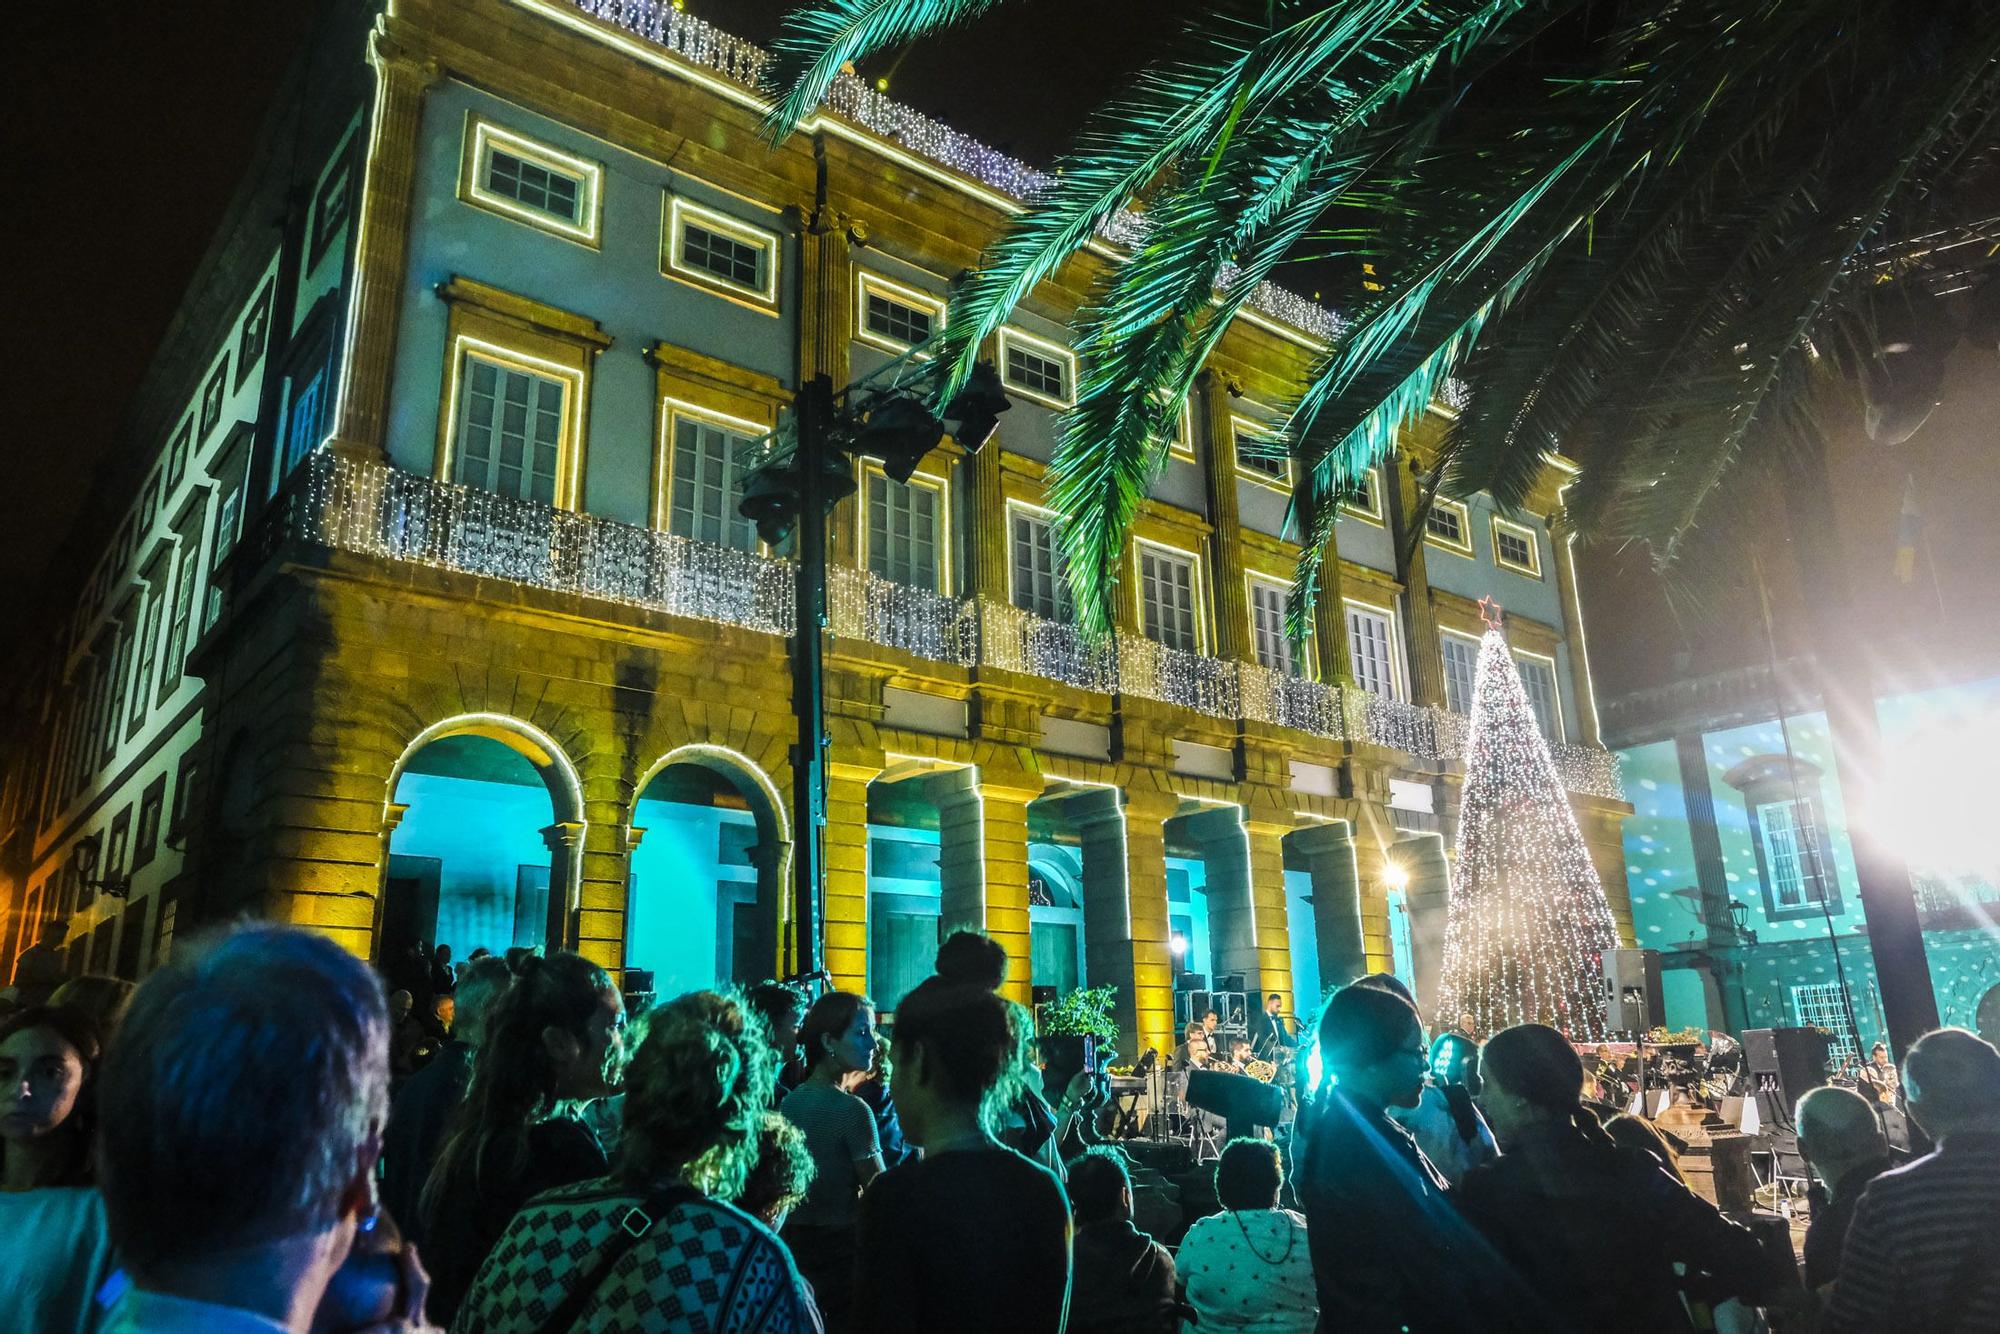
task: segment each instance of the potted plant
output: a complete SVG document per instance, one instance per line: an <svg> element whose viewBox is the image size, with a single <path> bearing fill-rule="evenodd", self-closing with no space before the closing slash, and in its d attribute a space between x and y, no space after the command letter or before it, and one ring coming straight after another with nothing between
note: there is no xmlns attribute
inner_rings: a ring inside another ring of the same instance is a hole
<svg viewBox="0 0 2000 1334"><path fill-rule="evenodd" d="M1112 1013L1118 988L1109 985L1095 988L1080 988L1042 1006L1038 1019L1038 1039L1045 1066L1044 1087L1057 1097L1084 1065L1085 1037L1096 1039L1098 1069L1106 1068L1115 1054L1118 1028Z"/></svg>

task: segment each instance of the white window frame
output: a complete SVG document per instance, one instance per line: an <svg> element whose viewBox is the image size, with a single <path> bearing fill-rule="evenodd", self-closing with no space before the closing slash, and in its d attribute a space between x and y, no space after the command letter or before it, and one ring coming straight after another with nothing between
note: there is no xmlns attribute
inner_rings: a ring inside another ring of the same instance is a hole
<svg viewBox="0 0 2000 1334"><path fill-rule="evenodd" d="M1284 613L1290 590L1284 581L1264 575L1252 574L1246 576L1246 603L1252 652L1257 662L1266 668L1288 676L1304 677L1310 669L1308 641L1291 639L1286 632ZM1259 623L1258 595L1259 591L1276 595L1278 611L1275 639L1270 640L1280 649L1275 662L1266 651L1266 641L1271 638Z"/></svg>
<svg viewBox="0 0 2000 1334"><path fill-rule="evenodd" d="M1537 579L1542 578L1542 572L1539 535L1532 527L1493 515L1490 521L1490 534L1494 564L1499 568ZM1504 557L1500 548L1500 536L1503 531L1526 541L1531 560L1525 565Z"/></svg>
<svg viewBox="0 0 2000 1334"><path fill-rule="evenodd" d="M1445 691L1446 710L1469 716L1477 682L1477 665L1482 642L1474 636L1440 628L1440 665ZM1444 646L1453 642L1470 645L1472 657L1465 686L1463 708L1453 708L1450 697L1453 676L1448 658L1444 656Z"/></svg>
<svg viewBox="0 0 2000 1334"><path fill-rule="evenodd" d="M873 295L928 314L932 321L934 335L944 326L948 302L936 295L895 282L873 271L857 269L855 289L855 337L860 341L894 353L906 352L914 345L872 329L868 326L868 298Z"/></svg>
<svg viewBox="0 0 2000 1334"><path fill-rule="evenodd" d="M1367 487L1373 508L1364 508L1343 499L1340 506L1341 512L1361 519L1377 526L1384 526L1383 496L1382 492L1383 478L1379 465L1371 465L1367 470Z"/></svg>
<svg viewBox="0 0 2000 1334"><path fill-rule="evenodd" d="M1015 521L1017 514L1050 527L1052 563L1061 560L1060 546L1053 540L1054 512L1043 507L1017 501L1008 501L1006 505L1008 596L1010 605L1031 615L1042 616L1042 611L1022 605L1018 578L1020 566L1017 556ZM1066 581L1061 568L1052 568L1051 578L1057 609L1069 614L1043 618L1066 624L1074 620L1074 610L1069 598Z"/></svg>
<svg viewBox="0 0 2000 1334"><path fill-rule="evenodd" d="M1197 461L1194 434L1192 405L1188 398L1183 397L1176 419L1176 431L1169 448L1170 455L1183 461L1192 463Z"/></svg>
<svg viewBox="0 0 2000 1334"><path fill-rule="evenodd" d="M997 361L1003 384L1008 389L1042 405L1065 411L1074 406L1076 389L1076 358L1072 350L1052 341L1041 338L1010 325L1001 327L997 335ZM1015 381L1009 373L1009 351L1016 345L1036 355L1062 363L1065 394L1053 397L1032 386L1025 386Z"/></svg>
<svg viewBox="0 0 2000 1334"><path fill-rule="evenodd" d="M1229 421L1235 446L1237 475L1243 479L1264 487L1289 494L1295 484L1290 458L1286 457L1281 460L1281 475L1275 476L1245 465L1242 447L1245 438L1271 434L1274 428L1270 424L1248 417L1232 414Z"/></svg>
<svg viewBox="0 0 2000 1334"><path fill-rule="evenodd" d="M1469 558L1473 557L1475 552L1469 507L1462 502L1434 496L1430 511L1454 514L1458 518L1461 541L1456 543L1430 529L1428 514L1425 521L1425 540L1428 545L1449 553Z"/></svg>
<svg viewBox="0 0 2000 1334"><path fill-rule="evenodd" d="M1203 559L1199 553L1156 541L1135 539L1132 545L1132 574L1133 606L1140 635L1164 647L1172 647L1146 634L1145 600L1142 555L1142 550L1148 549L1172 558L1185 560L1190 566L1191 611L1195 640L1194 653L1208 654L1210 641L1204 583Z"/></svg>
<svg viewBox="0 0 2000 1334"><path fill-rule="evenodd" d="M603 167L600 163L565 152L472 113L468 113L459 187L461 201L594 250L600 249L602 228ZM578 184L578 222L571 223L493 190L485 184L491 155L496 148L542 169L574 179Z"/></svg>
<svg viewBox="0 0 2000 1334"><path fill-rule="evenodd" d="M577 473L581 454L581 407L586 392L585 373L578 368L551 361L466 333L459 333L451 346L446 420L435 479L451 484L459 446L459 417L463 396L463 382L468 355L475 355L521 372L558 380L563 384L561 423L558 435L558 453L552 505L559 509L575 509Z"/></svg>
<svg viewBox="0 0 2000 1334"><path fill-rule="evenodd" d="M1758 803L1755 809L1758 835L1762 841L1766 867L1771 883L1771 902L1777 912L1792 913L1810 909L1830 902L1829 885L1830 872L1820 854L1823 815L1817 803L1809 798L1782 797L1776 800ZM1791 845L1791 854L1800 900L1796 903L1784 902L1779 875L1778 849L1773 842L1773 828L1768 812L1778 808L1788 809L1790 824L1785 830ZM1811 818L1809 823L1801 821L1801 813Z"/></svg>
<svg viewBox="0 0 2000 1334"><path fill-rule="evenodd" d="M671 532L674 471L678 425L683 418L754 438L765 436L772 430L769 424L732 416L695 403L670 397L662 397L657 433L654 475L659 481L652 508L651 526L662 532ZM769 547L758 540L754 550L768 553Z"/></svg>
<svg viewBox="0 0 2000 1334"><path fill-rule="evenodd" d="M1404 700L1406 687L1399 614L1394 607L1374 604L1347 597L1343 602L1342 615L1348 618L1350 673L1354 666L1354 654L1353 613L1357 611L1384 618L1387 628L1386 643L1389 692L1383 697ZM1366 690L1356 673L1357 686ZM1378 695L1382 692L1367 691Z"/></svg>
<svg viewBox="0 0 2000 1334"><path fill-rule="evenodd" d="M780 238L776 233L670 192L665 197L661 258L663 275L771 314L777 313L781 254ZM682 236L684 224L690 223L761 250L765 256L762 287L739 283L682 260Z"/></svg>
<svg viewBox="0 0 2000 1334"><path fill-rule="evenodd" d="M1532 663L1547 669L1551 694L1551 730L1547 738L1552 746L1566 741L1566 729L1563 717L1561 679L1556 660L1553 656L1516 648L1514 655L1517 664ZM1532 692L1528 691L1524 679L1524 693L1528 696L1532 710L1533 697Z"/></svg>
<svg viewBox="0 0 2000 1334"><path fill-rule="evenodd" d="M953 589L952 537L950 480L939 473L919 469L902 485L933 491L936 496L937 528L935 538L936 566L934 591L941 595L950 595ZM873 571L870 538L873 525L870 510L870 486L873 478L879 477L894 485L894 478L888 478L882 460L868 455L859 461L857 521L858 525L859 567L865 571Z"/></svg>

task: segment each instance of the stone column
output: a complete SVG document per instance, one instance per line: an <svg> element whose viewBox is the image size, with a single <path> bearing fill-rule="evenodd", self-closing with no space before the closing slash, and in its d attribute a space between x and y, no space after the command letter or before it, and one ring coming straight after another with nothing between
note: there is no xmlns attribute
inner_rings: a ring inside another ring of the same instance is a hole
<svg viewBox="0 0 2000 1334"><path fill-rule="evenodd" d="M356 229L353 286L340 387L329 447L344 457L365 462L386 462L385 428L396 342L405 285L417 149L424 93L440 76L436 62L417 57L390 33L387 19L378 19L367 52L377 80L362 185L348 225Z"/></svg>
<svg viewBox="0 0 2000 1334"><path fill-rule="evenodd" d="M545 939L545 950L574 949L580 944L581 902L581 868L585 823L580 820L558 820L538 831L551 855Z"/></svg>
<svg viewBox="0 0 2000 1334"><path fill-rule="evenodd" d="M1031 1001L1031 938L1027 881L1027 806L1039 793L1020 783L989 782L975 770L963 769L934 778L931 790L940 812L943 935L960 928L983 930L1007 949L1011 964L1003 994L1025 1005Z"/></svg>
<svg viewBox="0 0 2000 1334"><path fill-rule="evenodd" d="M837 390L850 380L849 333L851 318L849 218L831 210L803 205L791 211L798 235L801 291L797 330L800 383L822 373L829 376ZM832 513L828 528L828 556L833 563L854 566L858 558L857 501L852 498L842 501Z"/></svg>
<svg viewBox="0 0 2000 1334"><path fill-rule="evenodd" d="M1106 789L1070 799L1065 813L1081 836L1086 970L1092 986L1117 985L1116 1012L1126 1056L1135 1059L1149 1046L1166 1056L1173 1049L1172 963L1168 942L1164 823L1177 805L1169 794L1148 794L1128 804L1115 790Z"/></svg>
<svg viewBox="0 0 2000 1334"><path fill-rule="evenodd" d="M1210 599L1215 627L1215 656L1230 661L1252 661L1244 567L1239 539L1240 523L1236 474L1237 452L1229 407L1232 385L1226 377L1207 369L1196 378L1206 423L1209 452L1204 474L1208 513L1215 535L1209 549Z"/></svg>
<svg viewBox="0 0 2000 1334"><path fill-rule="evenodd" d="M1005 505L1000 441L996 438L966 460L959 474L969 482L965 511L966 550L970 560L970 571L964 587L970 594L1003 605L1009 603L1010 522Z"/></svg>
<svg viewBox="0 0 2000 1334"><path fill-rule="evenodd" d="M1410 979L1422 1013L1443 1025L1455 1022L1457 1016L1434 1016L1442 967L1449 908L1450 873L1441 837L1433 836L1403 840L1390 850L1406 878L1405 902L1409 917L1414 978Z"/></svg>
<svg viewBox="0 0 2000 1334"><path fill-rule="evenodd" d="M601 779L587 769L583 776L586 824L578 852L581 858L579 898L575 922L576 937L572 948L619 977L625 964L632 848L636 846L625 821L633 804L621 798L618 778Z"/></svg>
<svg viewBox="0 0 2000 1334"><path fill-rule="evenodd" d="M1444 701L1441 648L1427 575L1426 544L1411 527L1419 492L1413 461L1392 456L1384 468L1390 477L1384 507L1389 529L1397 550L1398 573L1406 592L1405 636L1409 663L1412 702L1421 706L1442 707Z"/></svg>
<svg viewBox="0 0 2000 1334"><path fill-rule="evenodd" d="M1261 1007L1263 996L1276 990L1288 1001L1295 1001L1283 843L1290 831L1290 825L1255 818L1254 814L1245 818L1244 830L1247 847L1252 911L1255 927L1259 980L1253 1006ZM1307 1005L1318 997L1306 997Z"/></svg>
<svg viewBox="0 0 2000 1334"><path fill-rule="evenodd" d="M1314 633L1320 681L1350 688L1354 686L1343 590L1344 580L1335 539L1331 539L1321 566L1319 593L1314 608Z"/></svg>
<svg viewBox="0 0 2000 1334"><path fill-rule="evenodd" d="M1370 970L1364 937L1363 914L1352 829L1345 820L1303 827L1290 834L1291 846L1303 858L1312 882L1312 904L1322 986L1344 983Z"/></svg>
<svg viewBox="0 0 2000 1334"><path fill-rule="evenodd" d="M827 765L826 898L823 928L823 962L836 989L865 993L867 982L868 927L868 839L867 788L880 771L878 766L835 761Z"/></svg>
<svg viewBox="0 0 2000 1334"><path fill-rule="evenodd" d="M1243 974L1245 993L1259 991L1261 984L1259 944L1252 897L1250 855L1241 808L1233 805L1190 814L1179 822L1181 836L1198 846L1203 859L1213 977L1212 984L1225 975Z"/></svg>
<svg viewBox="0 0 2000 1334"><path fill-rule="evenodd" d="M1365 972L1393 972L1394 962L1390 925L1386 872L1387 854L1367 832L1360 832L1354 838L1356 890L1361 928Z"/></svg>
<svg viewBox="0 0 2000 1334"><path fill-rule="evenodd" d="M1557 597L1561 605L1571 668L1571 683L1577 722L1575 739L1578 744L1593 747L1601 746L1598 717L1594 699L1594 687L1590 673L1569 529L1565 516L1559 513L1548 518L1550 543L1553 551Z"/></svg>

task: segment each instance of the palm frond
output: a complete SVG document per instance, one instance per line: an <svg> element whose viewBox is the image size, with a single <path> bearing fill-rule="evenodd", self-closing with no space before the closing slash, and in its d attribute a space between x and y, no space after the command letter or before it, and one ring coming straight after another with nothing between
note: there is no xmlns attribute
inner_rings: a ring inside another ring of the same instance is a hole
<svg viewBox="0 0 2000 1334"><path fill-rule="evenodd" d="M759 85L771 102L764 129L773 142L781 141L816 112L844 68L877 53L898 47L980 16L1003 0L818 0L786 14L761 72Z"/></svg>

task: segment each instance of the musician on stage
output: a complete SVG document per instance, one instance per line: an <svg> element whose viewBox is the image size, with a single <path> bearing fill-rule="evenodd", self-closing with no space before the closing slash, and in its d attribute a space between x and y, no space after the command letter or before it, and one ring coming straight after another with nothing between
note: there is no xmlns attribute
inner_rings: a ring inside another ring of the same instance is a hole
<svg viewBox="0 0 2000 1334"><path fill-rule="evenodd" d="M1183 1042L1176 1047L1171 1059L1172 1069L1179 1070L1206 1068L1211 1060L1211 1048L1207 1029L1199 1020L1188 1024L1184 1032Z"/></svg>
<svg viewBox="0 0 2000 1334"><path fill-rule="evenodd" d="M1889 1060L1886 1046L1878 1041L1871 1049L1870 1060L1859 1068L1856 1074L1857 1083L1863 1094L1882 1104L1894 1104L1899 1086L1899 1078L1895 1064Z"/></svg>
<svg viewBox="0 0 2000 1334"><path fill-rule="evenodd" d="M1282 1061L1284 1054L1296 1048L1296 1040L1290 1032L1287 1022L1282 1016L1282 995L1274 992L1266 997L1263 1008L1252 1015L1248 1026L1254 1054L1259 1058L1277 1063Z"/></svg>

